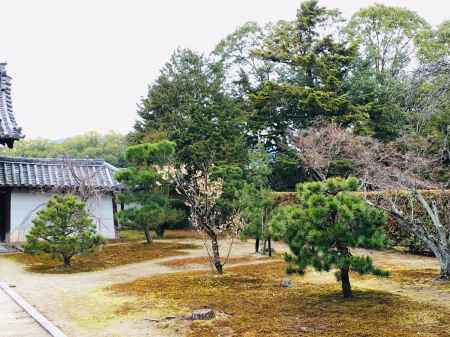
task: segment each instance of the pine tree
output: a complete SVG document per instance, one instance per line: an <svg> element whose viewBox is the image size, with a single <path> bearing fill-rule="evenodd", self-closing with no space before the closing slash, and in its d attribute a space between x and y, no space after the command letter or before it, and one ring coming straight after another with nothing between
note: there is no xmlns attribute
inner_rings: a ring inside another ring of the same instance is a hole
<svg viewBox="0 0 450 337"><path fill-rule="evenodd" d="M71 266L71 258L78 255L90 253L97 247L103 243L103 239L96 232L96 228L91 217L86 210L85 203L80 200L74 195L66 194L68 195L55 195L49 201L46 207L39 211L36 217L33 221L33 226L27 237L27 242L24 246L25 251L31 253L49 253L52 257L62 259L65 267Z"/></svg>
<svg viewBox="0 0 450 337"><path fill-rule="evenodd" d="M286 256L291 265L291 270L303 273L309 265L319 271L329 271L333 268L337 268L336 278L342 283L342 293L345 298L352 297L352 293L349 275L350 270L364 275L370 273L380 276L387 276L387 273L375 267L370 257L352 255L350 248L359 247L381 247L384 243L382 228L386 217L383 212L370 206L358 196L351 193L357 190L359 184L356 178L349 178L345 180L341 178L333 178L322 182L313 182L300 184L297 191L300 204L300 208L294 211L287 221L286 238L293 255Z"/></svg>
<svg viewBox="0 0 450 337"><path fill-rule="evenodd" d="M182 215L181 211L173 207L174 200L170 196L171 189L169 172L175 151L175 143L166 140L155 143L135 145L129 147L126 153L126 157L129 163L128 168L121 170L115 176L127 189L119 196L120 200L126 204L127 208L119 212L119 217L121 222L124 227L143 230L148 244L152 242L151 230L157 230L158 233L162 230L161 226L169 221L175 221Z"/></svg>

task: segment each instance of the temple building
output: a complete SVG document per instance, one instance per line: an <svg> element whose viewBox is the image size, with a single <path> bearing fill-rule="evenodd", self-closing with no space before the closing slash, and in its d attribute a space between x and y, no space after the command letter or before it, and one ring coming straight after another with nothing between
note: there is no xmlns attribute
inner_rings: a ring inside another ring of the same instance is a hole
<svg viewBox="0 0 450 337"><path fill-rule="evenodd" d="M32 158L0 157L0 242L10 244L23 242L32 225L32 220L39 210L45 206L53 194L70 192L82 194L99 233L105 238L112 239L118 236L118 225L115 214L117 208L115 202L114 194L120 189L120 184L114 179L114 173L117 169L103 160L79 159L50 159ZM14 115L11 94L11 78L6 74L6 63L0 63L0 146L13 147L15 142L25 137L17 123Z"/></svg>

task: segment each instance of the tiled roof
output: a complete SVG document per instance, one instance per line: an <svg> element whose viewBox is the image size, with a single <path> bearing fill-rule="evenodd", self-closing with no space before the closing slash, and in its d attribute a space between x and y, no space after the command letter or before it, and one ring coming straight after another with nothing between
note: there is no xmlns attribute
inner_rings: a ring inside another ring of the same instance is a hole
<svg viewBox="0 0 450 337"><path fill-rule="evenodd" d="M80 183L104 190L110 191L119 189L120 185L114 177L114 173L117 169L103 160L63 159L37 159L4 157L0 157L0 187L16 187L32 189L67 189L80 187Z"/></svg>
<svg viewBox="0 0 450 337"><path fill-rule="evenodd" d="M11 77L8 76L5 69L6 63L0 63L0 144L7 145L10 147L12 147L15 140L18 140L24 137L22 134L21 128L18 126L14 116L13 111L11 95Z"/></svg>

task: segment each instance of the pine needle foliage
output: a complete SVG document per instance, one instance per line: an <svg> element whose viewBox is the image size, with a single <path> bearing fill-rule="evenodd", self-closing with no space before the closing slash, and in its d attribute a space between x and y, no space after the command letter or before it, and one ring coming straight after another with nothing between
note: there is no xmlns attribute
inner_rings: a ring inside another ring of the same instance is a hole
<svg viewBox="0 0 450 337"><path fill-rule="evenodd" d="M27 242L24 247L26 253L47 253L55 258L63 260L65 268L70 266L72 257L79 255L91 253L104 242L103 238L96 233L96 227L86 209L85 203L73 195L68 194L66 195L54 195L49 201L46 207L40 210L33 221L33 226L27 237Z"/></svg>
<svg viewBox="0 0 450 337"><path fill-rule="evenodd" d="M382 227L385 221L385 216L383 212L367 204L363 199L350 193L357 190L359 186L358 180L354 178L334 178L321 182L313 182L300 184L297 189L300 208L295 209L291 208L287 218L286 239L293 254L286 257L291 266L289 271L303 273L309 265L319 271L329 271L334 268L338 268L337 279L342 282L342 289L344 297L352 297L352 292L349 277L349 270L362 274L372 274L380 276L387 276L387 273L375 267L370 257L353 256L349 248L358 247L368 247L375 248L384 246L384 238L382 232Z"/></svg>
<svg viewBox="0 0 450 337"><path fill-rule="evenodd" d="M119 196L119 200L128 206L119 212L119 217L121 224L124 228L142 230L148 243L152 243L152 236L151 231L159 229L163 231L164 225L172 221L176 221L183 216L181 211L173 207L175 202L171 196L172 189L170 172L172 160L175 154L175 143L165 140L154 143L147 143L130 146L126 152L126 157L129 163L128 167L117 172L116 177L124 186L125 190Z"/></svg>

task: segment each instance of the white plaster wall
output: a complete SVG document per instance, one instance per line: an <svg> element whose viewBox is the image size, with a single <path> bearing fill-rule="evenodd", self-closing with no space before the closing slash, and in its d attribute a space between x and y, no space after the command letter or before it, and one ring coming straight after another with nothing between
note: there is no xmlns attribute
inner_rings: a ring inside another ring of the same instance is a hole
<svg viewBox="0 0 450 337"><path fill-rule="evenodd" d="M111 239L115 239L114 220L113 207L112 200L112 196L103 194L96 198L88 200L87 205L89 212L93 217L94 222L97 226L97 230L104 238Z"/></svg>
<svg viewBox="0 0 450 337"><path fill-rule="evenodd" d="M26 234L31 228L33 219L41 208L45 206L53 194L52 193L24 191L13 191L11 194L11 225L10 242L24 242ZM92 215L94 223L96 224L98 232L104 237L111 240L115 237L112 201L111 196L107 195L102 195L94 200L89 200L87 204L88 211Z"/></svg>

